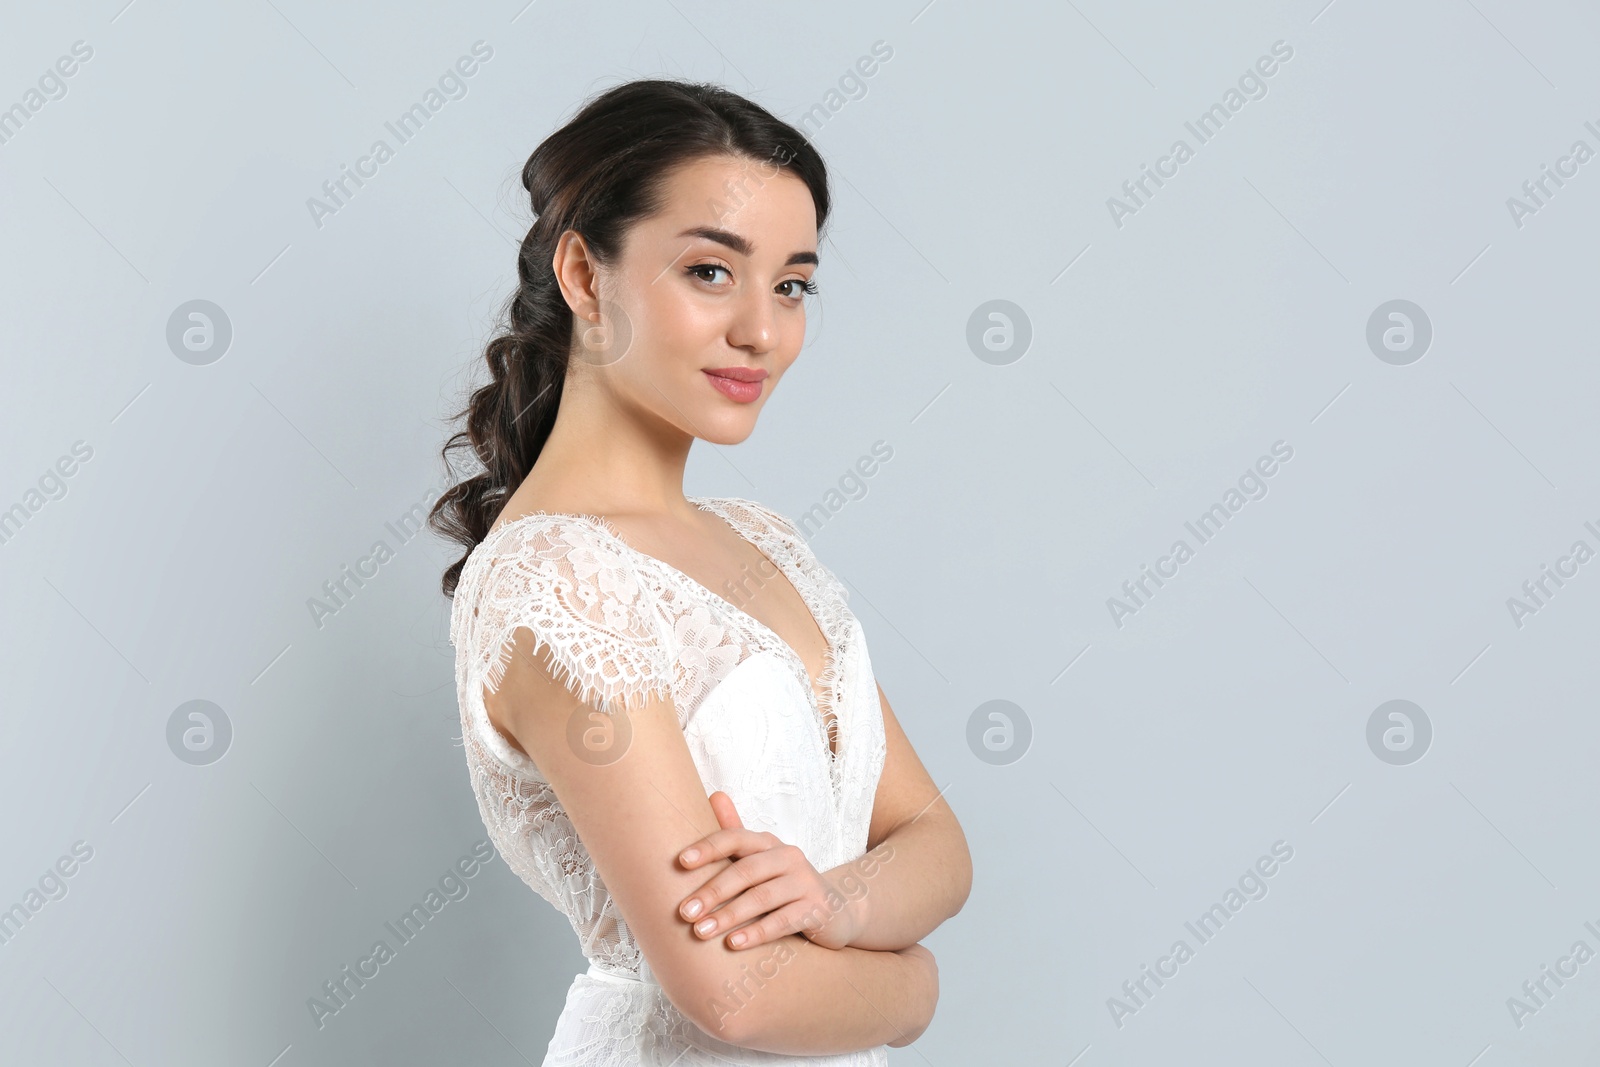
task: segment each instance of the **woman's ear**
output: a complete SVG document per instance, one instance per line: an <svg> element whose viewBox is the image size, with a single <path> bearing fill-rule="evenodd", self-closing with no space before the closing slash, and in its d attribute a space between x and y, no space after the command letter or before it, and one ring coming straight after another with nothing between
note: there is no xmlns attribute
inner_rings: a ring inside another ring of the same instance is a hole
<svg viewBox="0 0 1600 1067"><path fill-rule="evenodd" d="M552 260L552 269L563 297L575 318L585 321L597 321L600 315L597 265L584 238L577 231L568 229L558 239Z"/></svg>

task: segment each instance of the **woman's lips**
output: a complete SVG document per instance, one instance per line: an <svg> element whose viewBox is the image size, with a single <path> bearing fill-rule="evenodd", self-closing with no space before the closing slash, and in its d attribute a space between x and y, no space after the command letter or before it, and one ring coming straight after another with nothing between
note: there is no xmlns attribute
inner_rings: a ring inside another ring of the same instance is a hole
<svg viewBox="0 0 1600 1067"><path fill-rule="evenodd" d="M742 368L724 368L714 371L708 370L704 371L712 385L725 395L739 403L749 403L759 398L762 391L762 380L767 376L765 371L753 371Z"/></svg>

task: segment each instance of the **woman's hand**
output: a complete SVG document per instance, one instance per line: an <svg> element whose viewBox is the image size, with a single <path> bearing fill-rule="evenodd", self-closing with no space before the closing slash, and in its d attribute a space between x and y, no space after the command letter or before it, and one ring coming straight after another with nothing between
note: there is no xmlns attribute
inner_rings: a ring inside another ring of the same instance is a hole
<svg viewBox="0 0 1600 1067"><path fill-rule="evenodd" d="M680 852L679 863L690 870L718 858L735 858L733 864L710 879L680 904L679 913L702 939L727 934L728 948L749 949L795 932L821 946L836 949L845 947L863 928L862 898L852 900L841 894L830 880L816 870L798 847L785 843L774 834L744 829L730 796L719 790L709 796L721 828Z"/></svg>

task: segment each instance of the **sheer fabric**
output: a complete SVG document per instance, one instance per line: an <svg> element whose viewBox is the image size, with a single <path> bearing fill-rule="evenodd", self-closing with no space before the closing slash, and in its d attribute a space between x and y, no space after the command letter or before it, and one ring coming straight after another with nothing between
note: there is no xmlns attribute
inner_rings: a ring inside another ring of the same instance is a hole
<svg viewBox="0 0 1600 1067"><path fill-rule="evenodd" d="M772 832L797 847L822 871L864 854L873 800L886 755L883 721L863 631L847 605L847 593L787 518L741 498L689 497L696 506L719 516L777 566L806 603L828 643L818 695L799 656L765 625L666 563L634 550L603 517L538 512L507 523L474 549L463 567L450 616L463 742L473 790L489 836L512 871L568 918L590 966L574 978L544 1061L546 1067L607 1067L772 1064L864 1067L887 1064L886 1045L846 1055L799 1057L749 1050L720 1041L684 1017L664 995L561 804L533 762L510 744L489 722L482 692L499 688L517 627L529 629L549 670L578 696L606 711L637 707L652 695L672 700L707 794L720 788L732 798L747 828Z"/></svg>

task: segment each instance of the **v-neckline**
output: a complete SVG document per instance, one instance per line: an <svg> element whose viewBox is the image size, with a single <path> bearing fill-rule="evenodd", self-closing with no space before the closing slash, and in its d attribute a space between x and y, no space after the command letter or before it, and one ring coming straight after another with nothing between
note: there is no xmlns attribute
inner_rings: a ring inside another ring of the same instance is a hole
<svg viewBox="0 0 1600 1067"><path fill-rule="evenodd" d="M738 536L757 551L789 582L823 639L824 649L821 674L814 683L802 659L792 646L768 626L735 604L676 567L631 545L608 519L598 514L533 511L511 520L490 533L497 534L507 527L538 516L578 519L591 523L614 541L626 552L655 564L679 579L704 599L711 601L739 619L778 649L803 684L817 727L821 731L823 752L831 768L836 768L844 750L844 734L837 704L837 671L839 650L813 604L787 567L773 559L745 530L718 506L726 501L720 498L688 496L688 500L700 510L714 514ZM823 699L832 718L832 729L822 714Z"/></svg>

